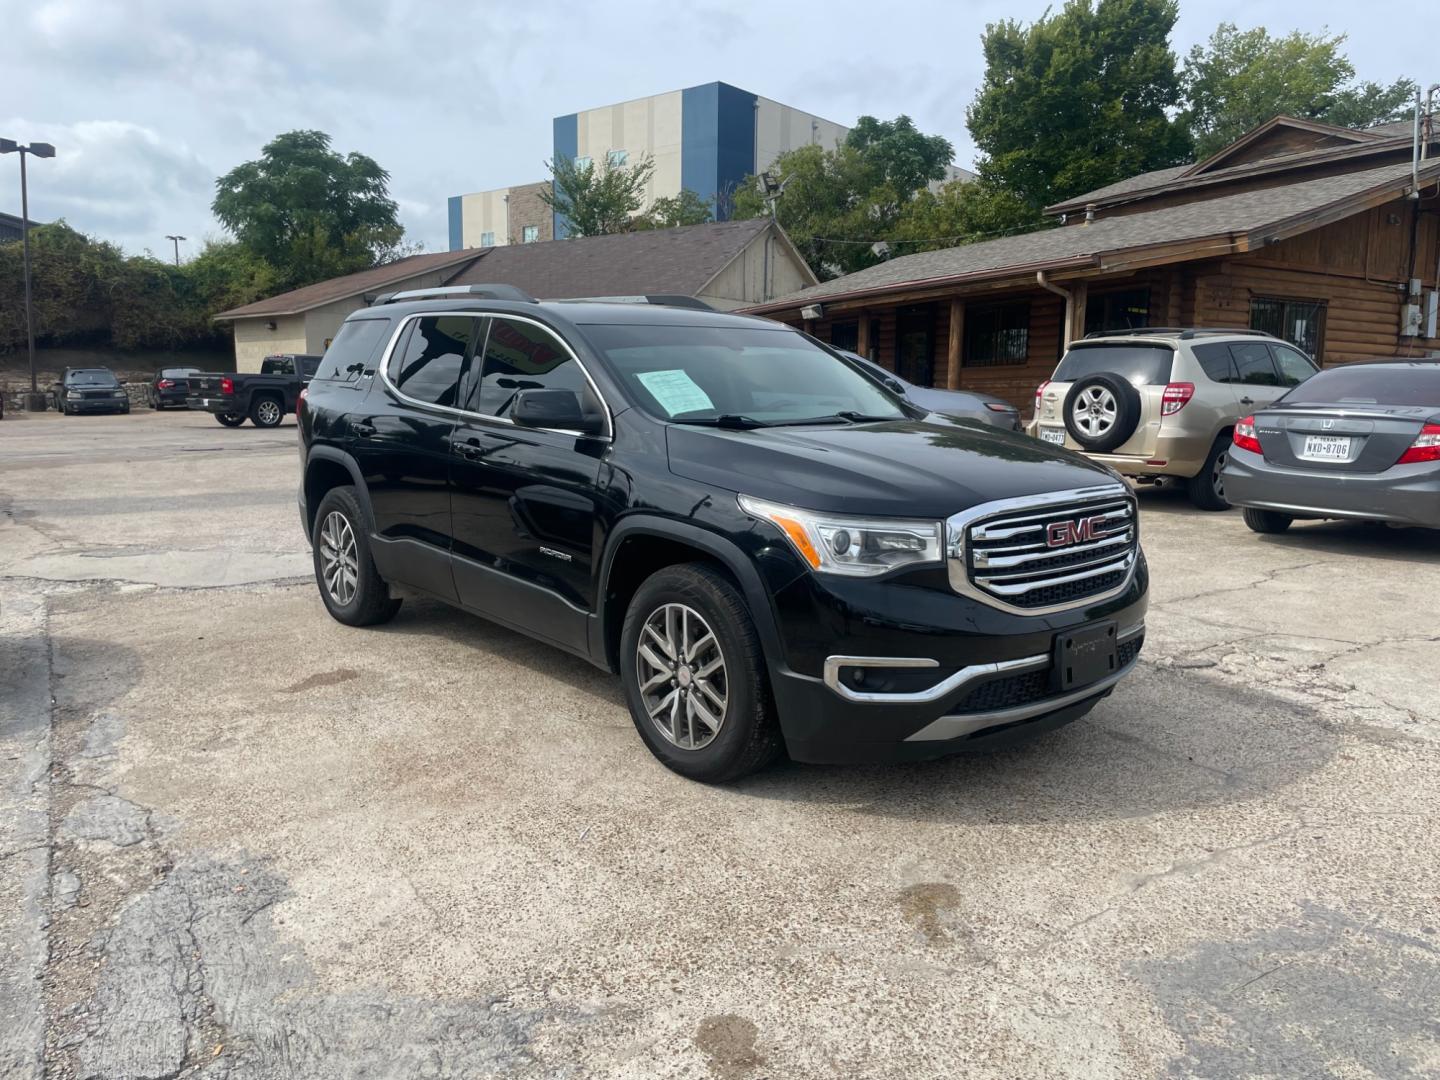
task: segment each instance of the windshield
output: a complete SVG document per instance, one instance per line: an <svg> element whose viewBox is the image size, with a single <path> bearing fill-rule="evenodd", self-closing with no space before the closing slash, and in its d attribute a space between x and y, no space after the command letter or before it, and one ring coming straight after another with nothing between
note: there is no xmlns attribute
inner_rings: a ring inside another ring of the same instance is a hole
<svg viewBox="0 0 1440 1080"><path fill-rule="evenodd" d="M118 381L111 372L104 370L85 370L68 373L66 380L68 384L79 385L113 387L118 385Z"/></svg>
<svg viewBox="0 0 1440 1080"><path fill-rule="evenodd" d="M1284 404L1312 404L1414 406L1440 408L1440 364L1424 367L1384 367L1363 365L1321 371L1285 395L1282 400Z"/></svg>
<svg viewBox="0 0 1440 1080"><path fill-rule="evenodd" d="M908 415L894 398L846 363L791 330L742 327L631 325L587 325L586 332L646 412L663 420L702 422L724 416L743 417L765 425L781 425L849 414L849 418L905 419Z"/></svg>
<svg viewBox="0 0 1440 1080"><path fill-rule="evenodd" d="M1168 384L1170 377L1174 351L1168 346L1151 346L1128 344L1099 346L1075 345L1064 356L1052 377L1055 382L1074 382L1095 374L1112 373L1125 379L1135 386Z"/></svg>

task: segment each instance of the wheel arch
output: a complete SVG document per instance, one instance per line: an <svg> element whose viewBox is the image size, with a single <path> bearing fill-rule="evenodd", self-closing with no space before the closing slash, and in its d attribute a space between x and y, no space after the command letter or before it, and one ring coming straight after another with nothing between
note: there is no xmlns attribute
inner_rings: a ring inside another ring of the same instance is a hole
<svg viewBox="0 0 1440 1080"><path fill-rule="evenodd" d="M644 581L662 567L699 561L723 572L740 590L770 662L781 655L778 628L766 587L753 563L737 545L712 531L691 524L655 516L639 515L623 519L608 537L601 563L596 592L598 609L591 625L590 651L594 662L613 672L618 670L620 633L631 598Z"/></svg>
<svg viewBox="0 0 1440 1080"><path fill-rule="evenodd" d="M367 519L367 527L373 532L374 518L368 491L357 463L352 456L337 448L323 445L309 448L303 482L306 533L307 537L313 535L315 517L319 504L327 493L335 487L350 485L354 487Z"/></svg>

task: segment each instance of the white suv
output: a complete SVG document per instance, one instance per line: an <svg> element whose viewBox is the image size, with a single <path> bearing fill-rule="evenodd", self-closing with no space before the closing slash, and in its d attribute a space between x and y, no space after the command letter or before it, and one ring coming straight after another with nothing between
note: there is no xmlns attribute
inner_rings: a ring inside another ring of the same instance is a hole
<svg viewBox="0 0 1440 1080"><path fill-rule="evenodd" d="M1222 473L1236 420L1271 403L1319 370L1302 351L1261 331L1157 328L1093 334L1071 344L1049 380L1036 389L1035 416L1026 430L1040 440L1079 451L1129 477L1174 477L1186 479L1189 497L1197 508L1227 510Z"/></svg>

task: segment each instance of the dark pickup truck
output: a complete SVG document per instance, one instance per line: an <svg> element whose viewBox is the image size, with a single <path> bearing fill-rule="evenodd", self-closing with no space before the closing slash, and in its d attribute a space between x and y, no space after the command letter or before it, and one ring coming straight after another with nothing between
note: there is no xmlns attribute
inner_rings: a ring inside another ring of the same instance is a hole
<svg viewBox="0 0 1440 1080"><path fill-rule="evenodd" d="M241 425L247 417L258 427L268 428L278 426L286 415L294 411L300 394L316 371L322 357L309 354L278 354L263 359L260 373L239 374L200 373L189 376L188 408L211 412L222 425L233 427Z"/></svg>

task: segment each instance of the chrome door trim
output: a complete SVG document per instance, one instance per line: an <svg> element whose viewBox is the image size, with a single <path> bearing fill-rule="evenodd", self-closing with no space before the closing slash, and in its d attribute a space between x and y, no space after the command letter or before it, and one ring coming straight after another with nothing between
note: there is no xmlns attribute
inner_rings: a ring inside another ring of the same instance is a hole
<svg viewBox="0 0 1440 1080"><path fill-rule="evenodd" d="M523 430L531 430L611 441L614 435L613 414L609 404L583 362L567 341L552 327L540 321L517 314L464 309L437 310L409 313L400 319L387 344L378 365L378 375L388 391L403 402L421 408L445 413L466 419L504 425ZM537 427L525 428L515 424L513 420L440 405L410 397L397 388L389 377L388 368L398 341L410 323L421 318L446 316L490 319L503 318L529 323L540 328L553 337L577 365L604 411L606 430L602 435L586 434L575 430Z"/></svg>

